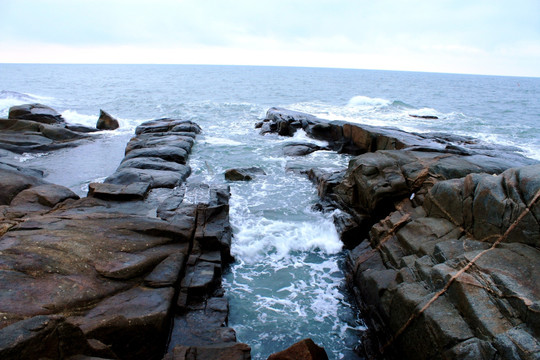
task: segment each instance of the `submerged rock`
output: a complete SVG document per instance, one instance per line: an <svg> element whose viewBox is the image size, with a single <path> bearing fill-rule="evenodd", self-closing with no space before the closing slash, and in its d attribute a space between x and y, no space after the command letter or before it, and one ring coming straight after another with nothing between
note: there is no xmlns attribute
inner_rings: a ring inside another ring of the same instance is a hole
<svg viewBox="0 0 540 360"><path fill-rule="evenodd" d="M100 109L100 114L98 120L96 124L96 128L100 130L114 130L118 128L119 128L119 124L118 120L113 117L109 114L103 110Z"/></svg>
<svg viewBox="0 0 540 360"><path fill-rule="evenodd" d="M259 175L267 175L262 169L255 167L250 167L248 168L244 168L230 169L226 170L224 175L226 180L233 181L250 181L255 177Z"/></svg>
<svg viewBox="0 0 540 360"><path fill-rule="evenodd" d="M316 151L322 150L326 150L327 148L319 146L314 144L308 143L291 143L284 145L283 149L284 155L289 156L302 156L307 155Z"/></svg>

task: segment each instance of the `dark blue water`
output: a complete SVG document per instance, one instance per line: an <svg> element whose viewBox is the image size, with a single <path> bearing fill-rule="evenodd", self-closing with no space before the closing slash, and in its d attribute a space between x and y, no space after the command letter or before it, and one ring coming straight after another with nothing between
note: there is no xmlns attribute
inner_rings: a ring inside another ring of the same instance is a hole
<svg viewBox="0 0 540 360"><path fill-rule="evenodd" d="M274 135L260 136L254 126L270 106L281 106L333 119L343 119L367 124L393 126L412 131L438 131L475 136L485 140L519 147L526 155L540 159L540 78L525 78L335 69L223 66L149 65L32 65L0 64L0 116L6 116L10 105L32 102L41 102L58 110L70 122L95 125L101 107L120 120L121 129L101 135L93 142L75 149L60 150L50 154L25 154L18 159L29 166L45 168L49 181L64 185L83 195L89 182L102 179L113 172L123 156L123 150L135 127L144 120L161 117L176 117L196 121L203 129L190 158L193 173L189 180L224 184L223 172L230 167L257 166L263 168L267 174L251 182L231 183L231 221L234 229L233 252L237 259L225 276L224 283L230 302L230 325L236 329L239 340L253 346L253 359L264 359L271 353L282 349L303 338L310 337L327 349L331 359L356 359L353 349L363 328L344 291L341 244L329 216L310 210L316 199L316 189L305 177L287 170L291 166L314 166L329 169L343 169L349 160L347 156L326 152L317 152L301 159L285 157L282 153L284 143L300 139L310 141L300 133L294 140ZM412 118L409 114L434 115L439 119Z"/></svg>

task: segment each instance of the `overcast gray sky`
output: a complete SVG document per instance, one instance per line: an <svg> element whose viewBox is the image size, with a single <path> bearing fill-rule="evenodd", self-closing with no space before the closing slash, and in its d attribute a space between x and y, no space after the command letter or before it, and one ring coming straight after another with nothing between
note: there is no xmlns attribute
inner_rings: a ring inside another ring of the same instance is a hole
<svg viewBox="0 0 540 360"><path fill-rule="evenodd" d="M93 63L159 63L312 66L531 76L540 76L540 0L328 0L21 0L0 0L0 62Z"/></svg>

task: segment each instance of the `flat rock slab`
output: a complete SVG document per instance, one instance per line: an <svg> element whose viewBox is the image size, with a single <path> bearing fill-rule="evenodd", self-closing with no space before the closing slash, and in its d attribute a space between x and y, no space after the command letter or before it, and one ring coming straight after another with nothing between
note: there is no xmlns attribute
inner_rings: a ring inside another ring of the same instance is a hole
<svg viewBox="0 0 540 360"><path fill-rule="evenodd" d="M150 189L150 183L146 182L134 182L126 185L107 183L90 183L89 186L88 196L91 196L102 199L115 200L123 200L144 199Z"/></svg>

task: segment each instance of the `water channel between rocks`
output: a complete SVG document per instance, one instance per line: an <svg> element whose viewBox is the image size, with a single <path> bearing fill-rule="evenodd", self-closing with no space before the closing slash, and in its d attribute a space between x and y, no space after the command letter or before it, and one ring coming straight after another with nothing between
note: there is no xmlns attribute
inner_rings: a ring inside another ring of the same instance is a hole
<svg viewBox="0 0 540 360"><path fill-rule="evenodd" d="M220 136L211 128L202 135L194 148L190 158L193 174L187 181L223 182L225 169L257 166L267 174L257 176L251 181L231 182L230 217L234 235L232 252L236 260L224 275L224 284L230 304L229 325L236 330L239 341L247 343L251 346L253 359L264 359L272 353L285 348L304 338L310 337L318 344L325 347L331 359L358 359L352 350L358 343L359 333L364 327L357 321L356 314L347 298L342 267L343 258L342 245L329 215L311 210L317 199L315 186L297 170L315 167L338 170L346 166L349 158L332 152L318 152L301 158L283 157L283 145L292 141L311 141L300 132L300 138L287 139L273 135L261 136L252 128L239 131L228 138Z"/></svg>

